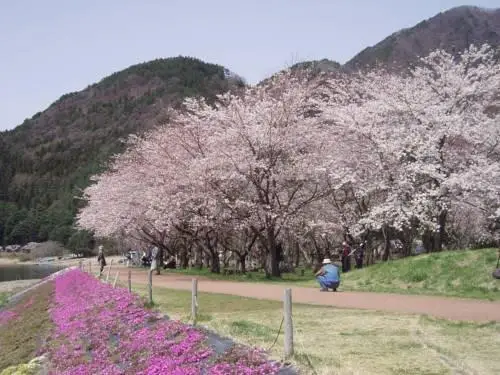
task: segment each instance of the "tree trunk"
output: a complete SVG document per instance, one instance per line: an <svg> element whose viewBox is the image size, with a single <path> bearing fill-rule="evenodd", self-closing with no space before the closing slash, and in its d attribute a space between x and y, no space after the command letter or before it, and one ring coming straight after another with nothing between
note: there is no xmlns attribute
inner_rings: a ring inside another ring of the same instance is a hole
<svg viewBox="0 0 500 375"><path fill-rule="evenodd" d="M428 230L426 230L423 235L422 238L423 245L427 253L428 251L429 253L434 251L434 238L432 232L431 232Z"/></svg>
<svg viewBox="0 0 500 375"><path fill-rule="evenodd" d="M295 241L293 245L294 252L293 255L293 264L294 268L298 268L300 265L300 250L298 242Z"/></svg>
<svg viewBox="0 0 500 375"><path fill-rule="evenodd" d="M447 238L446 228L447 214L447 210L442 210L439 215L438 218L439 229L437 234L436 237L435 245L436 251L442 251L443 247L443 246L446 242Z"/></svg>
<svg viewBox="0 0 500 375"><path fill-rule="evenodd" d="M185 248L180 252L179 259L179 267L182 269L187 269L189 264L188 250Z"/></svg>
<svg viewBox="0 0 500 375"><path fill-rule="evenodd" d="M384 238L384 250L382 258L383 261L387 261L390 257L390 239L387 233L386 229L382 229Z"/></svg>
<svg viewBox="0 0 500 375"><path fill-rule="evenodd" d="M270 272L270 276L275 277L280 277L281 275L279 266L278 247L275 234L273 227L267 227L267 235L268 247L270 258L270 266L269 264Z"/></svg>
<svg viewBox="0 0 500 375"><path fill-rule="evenodd" d="M243 274L246 273L246 254L239 256L240 270Z"/></svg>
<svg viewBox="0 0 500 375"><path fill-rule="evenodd" d="M217 251L211 251L210 256L210 270L212 273L216 273L219 274L220 272L220 265L218 253Z"/></svg>
<svg viewBox="0 0 500 375"><path fill-rule="evenodd" d="M196 267L201 270L203 267L203 251L201 247L198 247L196 251Z"/></svg>
<svg viewBox="0 0 500 375"><path fill-rule="evenodd" d="M203 264L206 268L210 268L211 266L211 256L209 254L203 253Z"/></svg>

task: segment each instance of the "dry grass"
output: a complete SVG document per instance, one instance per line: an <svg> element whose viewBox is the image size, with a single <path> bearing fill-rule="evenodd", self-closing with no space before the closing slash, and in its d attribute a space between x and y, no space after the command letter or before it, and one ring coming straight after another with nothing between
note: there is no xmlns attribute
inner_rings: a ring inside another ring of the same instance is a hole
<svg viewBox="0 0 500 375"><path fill-rule="evenodd" d="M12 307L8 306L13 311L17 313L18 317L4 325L0 325L0 370L11 366L29 362L35 355L37 350L41 345L48 334L51 324L48 310L54 288L52 283L47 283L27 293Z"/></svg>
<svg viewBox="0 0 500 375"><path fill-rule="evenodd" d="M432 375L459 374L479 374L484 375L500 373L500 359L497 354L500 343L500 323L482 324L454 323L417 316L381 313L366 311L299 305L294 305L295 353L293 361L305 374L420 374ZM199 293L200 323L224 335L232 337L240 342L268 349L277 335L282 316L281 304L277 302L222 295ZM157 308L174 317L188 322L190 311L190 292L155 287L154 297ZM281 335L271 353L274 358L279 359L283 351L283 339ZM145 288L141 286L135 290L145 296Z"/></svg>

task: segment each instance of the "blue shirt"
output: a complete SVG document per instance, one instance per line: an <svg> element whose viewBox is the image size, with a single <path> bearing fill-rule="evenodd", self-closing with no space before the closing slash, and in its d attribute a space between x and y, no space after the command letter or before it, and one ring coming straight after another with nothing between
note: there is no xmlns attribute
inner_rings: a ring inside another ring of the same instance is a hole
<svg viewBox="0 0 500 375"><path fill-rule="evenodd" d="M323 266L323 267L325 279L328 281L337 282L340 280L339 270L337 266L332 264L327 264Z"/></svg>

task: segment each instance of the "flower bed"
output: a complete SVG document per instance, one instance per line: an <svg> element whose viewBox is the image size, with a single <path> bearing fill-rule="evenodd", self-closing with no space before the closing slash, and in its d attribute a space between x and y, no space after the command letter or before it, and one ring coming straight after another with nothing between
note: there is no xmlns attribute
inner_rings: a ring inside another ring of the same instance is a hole
<svg viewBox="0 0 500 375"><path fill-rule="evenodd" d="M121 288L113 288L78 270L72 270L55 278L55 303L50 312L56 328L53 336L47 347L53 373L62 374L173 374L211 374L215 375L224 374L277 374L279 365L269 363L262 352L240 348L227 355L217 356L207 343L205 334L194 328L175 321L164 320L154 312L143 308L140 299Z"/></svg>

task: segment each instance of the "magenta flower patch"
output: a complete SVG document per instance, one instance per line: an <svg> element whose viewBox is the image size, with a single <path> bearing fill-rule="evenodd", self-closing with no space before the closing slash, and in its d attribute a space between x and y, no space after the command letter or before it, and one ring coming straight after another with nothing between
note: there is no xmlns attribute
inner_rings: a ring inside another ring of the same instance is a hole
<svg viewBox="0 0 500 375"><path fill-rule="evenodd" d="M56 328L51 340L47 346L53 374L105 374L109 375L134 374L146 375L161 374L193 375L198 374L260 374L264 375L277 373L280 366L268 362L262 353L254 351L238 352L236 359L233 354L229 363L224 363L224 356L218 358L208 345L205 334L197 329L179 322L162 319L157 313L144 309L139 298L128 293L126 289L112 287L78 270L72 270L55 278L55 298L54 305L50 312Z"/></svg>

